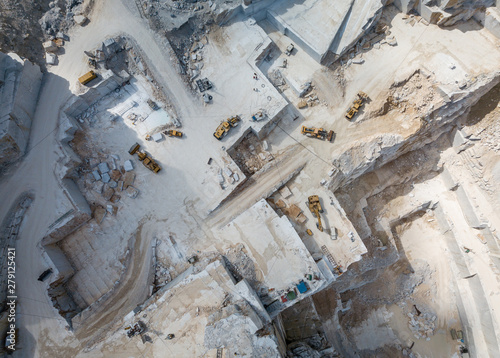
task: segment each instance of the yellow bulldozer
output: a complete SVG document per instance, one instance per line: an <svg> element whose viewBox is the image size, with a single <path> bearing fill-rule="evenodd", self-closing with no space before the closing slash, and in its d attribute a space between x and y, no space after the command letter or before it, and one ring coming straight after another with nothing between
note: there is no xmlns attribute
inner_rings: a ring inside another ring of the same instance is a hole
<svg viewBox="0 0 500 358"><path fill-rule="evenodd" d="M318 218L317 229L318 227L319 231L323 232L323 228L322 226L320 213L324 213L320 203L319 196L317 195L312 195L308 197L308 205L310 210L314 216Z"/></svg>
<svg viewBox="0 0 500 358"><path fill-rule="evenodd" d="M363 105L365 100L369 97L366 93L360 91L359 93L358 91L357 97L352 103L351 107L347 110L346 115L345 115L347 119L352 119L354 116L359 110Z"/></svg>
<svg viewBox="0 0 500 358"><path fill-rule="evenodd" d="M139 143L135 143L129 150L129 154L133 155L137 153L139 159L143 164L144 166L155 173L158 173L161 169L161 167L153 160L151 156L144 152L139 151L140 147Z"/></svg>

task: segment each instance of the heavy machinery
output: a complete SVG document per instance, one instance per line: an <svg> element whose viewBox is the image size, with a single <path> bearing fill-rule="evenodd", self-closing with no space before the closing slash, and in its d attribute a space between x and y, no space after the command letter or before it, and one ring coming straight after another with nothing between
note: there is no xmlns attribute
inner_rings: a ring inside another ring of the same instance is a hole
<svg viewBox="0 0 500 358"><path fill-rule="evenodd" d="M202 79L200 79L196 80L196 83L201 93L202 92L209 90L213 87L213 84L206 78Z"/></svg>
<svg viewBox="0 0 500 358"><path fill-rule="evenodd" d="M240 121L241 120L239 116L232 116L234 117L230 117L227 121L231 126L232 127L233 127L237 126Z"/></svg>
<svg viewBox="0 0 500 358"><path fill-rule="evenodd" d="M158 107L157 103L150 99L149 100L148 98L147 103L151 109L155 111L159 109L159 105Z"/></svg>
<svg viewBox="0 0 500 358"><path fill-rule="evenodd" d="M312 195L308 197L308 205L310 210L313 214L314 216L318 218L317 229L318 227L319 231L323 232L323 228L322 226L320 213L324 213L320 203L318 195Z"/></svg>
<svg viewBox="0 0 500 358"><path fill-rule="evenodd" d="M313 137L320 139L324 139L327 137L328 133L325 129L321 128L308 127L302 126L302 128L301 133L308 136Z"/></svg>
<svg viewBox="0 0 500 358"><path fill-rule="evenodd" d="M264 111L260 110L251 116L252 121L260 121L265 119L266 117L266 115Z"/></svg>
<svg viewBox="0 0 500 358"><path fill-rule="evenodd" d="M158 173L161 169L161 167L145 152L143 152L139 151L140 147L139 143L135 143L129 150L129 154L133 155L133 154L137 153L139 159L143 164L144 166L154 172L154 173Z"/></svg>
<svg viewBox="0 0 500 358"><path fill-rule="evenodd" d="M182 137L183 135L183 133L179 131L173 130L167 130L169 131L165 131L164 134L169 136Z"/></svg>
<svg viewBox="0 0 500 358"><path fill-rule="evenodd" d="M236 127L240 121L241 120L239 116L233 116L223 122L219 125L214 133L214 137L219 140L221 140L229 131L232 127Z"/></svg>
<svg viewBox="0 0 500 358"><path fill-rule="evenodd" d="M85 85L94 79L98 77L97 76L94 71L90 70L92 71L90 71L83 75L78 79L81 84L84 85Z"/></svg>
<svg viewBox="0 0 500 358"><path fill-rule="evenodd" d="M95 69L97 69L97 61L93 58L89 57L88 60L88 62L89 66L90 66Z"/></svg>
<svg viewBox="0 0 500 358"><path fill-rule="evenodd" d="M125 327L125 330L128 337L131 338L144 332L145 328L145 324L141 321L138 321L138 322L132 325Z"/></svg>
<svg viewBox="0 0 500 358"><path fill-rule="evenodd" d="M354 116L359 110L363 105L365 100L369 97L368 96L367 94L361 91L357 93L357 97L353 102L351 106L347 111L345 115L347 119L352 119Z"/></svg>
<svg viewBox="0 0 500 358"><path fill-rule="evenodd" d="M222 122L217 128L215 132L214 133L214 137L219 140L221 140L229 131L231 127L229 123L227 122Z"/></svg>

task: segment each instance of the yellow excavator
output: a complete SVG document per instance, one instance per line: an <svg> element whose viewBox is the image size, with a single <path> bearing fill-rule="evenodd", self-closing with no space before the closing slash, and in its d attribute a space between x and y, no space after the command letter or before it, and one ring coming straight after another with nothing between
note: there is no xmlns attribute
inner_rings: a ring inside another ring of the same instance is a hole
<svg viewBox="0 0 500 358"><path fill-rule="evenodd" d="M145 167L149 169L155 173L158 173L161 169L161 167L145 152L139 152L140 146L137 142L129 149L129 154L133 155L133 154L137 153L139 159L143 164Z"/></svg>
<svg viewBox="0 0 500 358"><path fill-rule="evenodd" d="M318 227L319 231L323 232L323 228L322 226L320 213L324 213L320 203L318 195L312 195L308 197L308 205L310 210L313 214L314 216L318 218L317 229Z"/></svg>

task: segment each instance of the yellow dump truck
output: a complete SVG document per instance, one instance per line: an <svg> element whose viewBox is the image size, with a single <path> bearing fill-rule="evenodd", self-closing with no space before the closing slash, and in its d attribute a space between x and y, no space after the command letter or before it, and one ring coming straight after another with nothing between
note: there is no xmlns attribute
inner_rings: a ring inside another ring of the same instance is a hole
<svg viewBox="0 0 500 358"><path fill-rule="evenodd" d="M91 81L96 78L97 78L97 76L94 71L90 70L92 71L90 71L82 76L78 79L81 84L84 85L88 84Z"/></svg>

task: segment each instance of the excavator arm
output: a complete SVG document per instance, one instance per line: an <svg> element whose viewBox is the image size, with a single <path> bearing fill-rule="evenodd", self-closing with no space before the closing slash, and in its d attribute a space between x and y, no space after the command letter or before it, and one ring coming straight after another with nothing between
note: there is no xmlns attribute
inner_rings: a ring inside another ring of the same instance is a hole
<svg viewBox="0 0 500 358"><path fill-rule="evenodd" d="M319 231L323 232L322 221L321 223L321 218L320 214L318 210L315 210L315 215L317 216L318 220L317 227Z"/></svg>

